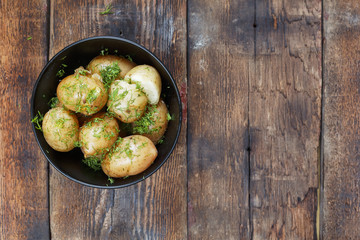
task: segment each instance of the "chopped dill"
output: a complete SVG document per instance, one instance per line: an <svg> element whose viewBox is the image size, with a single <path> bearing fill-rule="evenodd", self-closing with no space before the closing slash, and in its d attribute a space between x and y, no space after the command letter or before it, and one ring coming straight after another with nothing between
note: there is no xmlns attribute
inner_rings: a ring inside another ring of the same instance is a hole
<svg viewBox="0 0 360 240"><path fill-rule="evenodd" d="M108 181L111 183L109 184L113 184L114 183L114 179L110 177L108 177Z"/></svg>
<svg viewBox="0 0 360 240"><path fill-rule="evenodd" d="M41 123L42 123L44 117L38 110L38 112L35 117L30 121L35 124L35 128L38 130L42 131Z"/></svg>
<svg viewBox="0 0 360 240"><path fill-rule="evenodd" d="M143 117L140 119L134 122L133 131L134 132L140 134L146 134L159 131L161 129L157 128L154 128L150 129L150 125L151 126L155 124L155 114L158 110L157 111L156 105L147 105L146 107L146 111Z"/></svg>
<svg viewBox="0 0 360 240"><path fill-rule="evenodd" d="M131 56L130 55L126 55L125 58L132 62L133 62L133 60Z"/></svg>
<svg viewBox="0 0 360 240"><path fill-rule="evenodd" d="M58 105L59 101L57 97L53 97L53 99L52 97L48 103L48 105L52 108L54 108Z"/></svg>
<svg viewBox="0 0 360 240"><path fill-rule="evenodd" d="M89 71L84 69L79 69L78 72L79 74L85 76L88 72L89 74Z"/></svg>
<svg viewBox="0 0 360 240"><path fill-rule="evenodd" d="M162 137L158 142L158 144L162 144L164 141L164 137Z"/></svg>
<svg viewBox="0 0 360 240"><path fill-rule="evenodd" d="M63 77L65 73L64 69L60 69L57 73L56 76L59 77Z"/></svg>
<svg viewBox="0 0 360 240"><path fill-rule="evenodd" d="M110 5L112 4L108 4L105 8L105 10L99 13L102 15L113 14L113 12L111 12L111 9L114 7Z"/></svg>
<svg viewBox="0 0 360 240"><path fill-rule="evenodd" d="M105 56L103 55L108 55L109 53L108 48L106 48L100 51L100 55Z"/></svg>
<svg viewBox="0 0 360 240"><path fill-rule="evenodd" d="M121 71L121 70L117 63L115 62L110 66L108 66L103 69L100 70L101 77L102 77L105 88L108 89L113 81L116 79Z"/></svg>
<svg viewBox="0 0 360 240"><path fill-rule="evenodd" d="M86 102L89 104L93 103L96 99L98 97L96 89L91 89L93 90L90 90L88 94L86 96Z"/></svg>
<svg viewBox="0 0 360 240"><path fill-rule="evenodd" d="M65 124L65 122L69 121L69 119L61 118L59 120L58 118L55 122L55 127L60 128L64 128Z"/></svg>
<svg viewBox="0 0 360 240"><path fill-rule="evenodd" d="M174 119L173 116L171 116L168 112L167 115L167 120L169 121Z"/></svg>
<svg viewBox="0 0 360 240"><path fill-rule="evenodd" d="M88 157L82 160L82 162L86 164L87 166L91 168L95 171L97 171L101 169L101 159L97 158L99 157L90 156L92 157Z"/></svg>
<svg viewBox="0 0 360 240"><path fill-rule="evenodd" d="M75 147L82 147L82 145L80 141L76 141L74 144Z"/></svg>

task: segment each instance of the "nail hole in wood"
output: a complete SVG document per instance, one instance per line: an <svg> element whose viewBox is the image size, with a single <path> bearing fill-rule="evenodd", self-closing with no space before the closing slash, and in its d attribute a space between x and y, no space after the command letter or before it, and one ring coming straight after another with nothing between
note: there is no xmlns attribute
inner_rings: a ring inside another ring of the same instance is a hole
<svg viewBox="0 0 360 240"><path fill-rule="evenodd" d="M257 26L256 22L255 24L254 22L253 27L256 28Z"/></svg>

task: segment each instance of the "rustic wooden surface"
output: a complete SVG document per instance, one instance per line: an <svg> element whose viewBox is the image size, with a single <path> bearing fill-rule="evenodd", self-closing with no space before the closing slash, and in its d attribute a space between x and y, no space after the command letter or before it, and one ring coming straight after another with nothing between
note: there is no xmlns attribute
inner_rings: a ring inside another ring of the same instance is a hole
<svg viewBox="0 0 360 240"><path fill-rule="evenodd" d="M189 2L188 12L189 16L189 100L188 163L188 230L190 239L250 239L248 194L249 183L248 128L248 80L254 76L254 32L253 28L254 12L254 4L250 1L229 1L223 2L215 0L195 0Z"/></svg>
<svg viewBox="0 0 360 240"><path fill-rule="evenodd" d="M360 34L359 22L360 10L360 2L355 0L337 1L324 1L324 99L323 142L324 146L323 163L323 194L322 229L323 239L359 239L360 233L359 225L360 221L360 166L359 149L360 137L359 133L360 125L359 119L360 107L360 70L359 66L360 52L360 44L359 40Z"/></svg>
<svg viewBox="0 0 360 240"><path fill-rule="evenodd" d="M156 0L119 1L97 0L82 1L60 0L41 0L25 1L0 1L0 105L0 239L319 239L359 239L360 232L359 188L360 184L359 143L359 102L360 2L353 0L338 1L332 0L225 0ZM48 166L37 145L31 129L29 110L31 91L38 75L48 59L68 44L80 39L99 35L120 36L142 44L156 54L166 65L176 80L182 96L183 106L183 125L179 142L171 158L157 173L143 182L125 189L101 190L82 186L67 179ZM99 15L109 3L113 6L112 15Z"/></svg>
<svg viewBox="0 0 360 240"><path fill-rule="evenodd" d="M320 148L321 92L321 1L294 0L288 1L276 0L268 1L256 0L255 73L254 78L250 78L249 91L249 103L250 145L250 201L253 239L315 239L316 220L318 175L318 152Z"/></svg>
<svg viewBox="0 0 360 240"><path fill-rule="evenodd" d="M48 173L46 160L38 147L32 132L30 121L30 100L34 83L42 68L47 63L47 26L46 22L47 12L46 1L40 0L35 2L5 1L0 1L0 90L0 154L0 239L25 239L29 237L33 239L49 239L48 192ZM28 36L33 39L27 40Z"/></svg>

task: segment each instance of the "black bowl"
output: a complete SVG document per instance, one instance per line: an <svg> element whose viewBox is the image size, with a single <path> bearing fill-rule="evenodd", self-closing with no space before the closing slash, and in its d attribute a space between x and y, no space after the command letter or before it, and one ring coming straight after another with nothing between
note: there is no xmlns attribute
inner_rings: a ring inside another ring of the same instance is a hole
<svg viewBox="0 0 360 240"><path fill-rule="evenodd" d="M147 49L131 41L120 38L108 36L85 38L66 47L58 53L49 61L40 74L34 87L31 102L31 118L34 118L38 111L44 115L50 108L48 103L55 94L60 78L55 76L61 68L65 71L64 77L73 73L76 68L87 65L91 59L97 56L103 51L111 54L115 53L119 55L130 55L134 62L138 64L147 64L156 68L160 74L162 79L162 97L168 106L170 114L173 116L173 120L169 122L163 143L157 146L158 152L158 156L152 165L146 170L138 175L125 178L114 179L114 183L110 184L106 175L101 171L95 171L82 163L83 155L79 148L66 153L58 152L52 149L45 140L42 132L35 129L33 123L33 130L37 141L43 153L52 166L65 176L72 180L87 186L102 188L117 188L129 186L145 179L150 176L160 168L170 156L176 144L180 132L182 115L180 95L175 82L171 75L164 65Z"/></svg>

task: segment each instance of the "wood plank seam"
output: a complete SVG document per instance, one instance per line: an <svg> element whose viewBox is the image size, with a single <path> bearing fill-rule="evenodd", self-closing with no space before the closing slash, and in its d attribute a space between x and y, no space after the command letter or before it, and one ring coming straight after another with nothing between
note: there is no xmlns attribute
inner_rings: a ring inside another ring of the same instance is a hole
<svg viewBox="0 0 360 240"><path fill-rule="evenodd" d="M320 149L318 161L318 170L319 174L318 179L318 197L316 227L316 235L317 239L323 239L322 228L323 206L322 200L324 199L323 195L324 185L324 100L325 102L324 95L324 88L325 90L324 81L324 39L325 41L324 32L324 0L322 0L321 3L321 85L322 83L321 90L321 106L320 125L321 123L320 130L320 136L319 143Z"/></svg>
<svg viewBox="0 0 360 240"><path fill-rule="evenodd" d="M253 238L253 218L252 213L251 194L252 185L251 182L252 182L251 178L252 174L251 167L251 153L252 141L251 137L252 135L250 131L251 131L250 112L250 91L251 85L250 80L251 80L249 75L248 82L248 128L247 132L248 136L248 146L247 150L248 156L248 198L249 220L249 229L250 233L249 234L250 240L254 239ZM255 74L257 72L256 67L256 56L257 34L257 30L256 32L257 24L257 1L255 0L254 3L254 11L253 16L254 14L253 25L253 33L254 37L253 42L254 40L253 59L253 64Z"/></svg>

